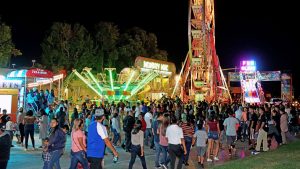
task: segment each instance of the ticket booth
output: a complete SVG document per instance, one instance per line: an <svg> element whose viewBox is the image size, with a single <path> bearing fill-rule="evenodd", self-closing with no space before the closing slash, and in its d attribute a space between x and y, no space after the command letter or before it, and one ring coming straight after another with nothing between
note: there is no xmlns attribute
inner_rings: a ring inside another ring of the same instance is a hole
<svg viewBox="0 0 300 169"><path fill-rule="evenodd" d="M0 113L2 116L2 112L5 108L7 111L7 115L9 115L11 117L12 121L16 122L16 115L18 108L18 101L20 90L22 86L22 81L20 80L12 80L0 79Z"/></svg>

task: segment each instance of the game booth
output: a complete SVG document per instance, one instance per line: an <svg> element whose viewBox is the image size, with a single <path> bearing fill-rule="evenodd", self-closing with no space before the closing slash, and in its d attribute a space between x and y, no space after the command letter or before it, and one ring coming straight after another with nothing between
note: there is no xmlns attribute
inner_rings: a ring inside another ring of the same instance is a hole
<svg viewBox="0 0 300 169"><path fill-rule="evenodd" d="M18 107L18 102L19 92L21 88L22 84L22 81L20 80L10 80L6 79L4 75L0 75L0 114L2 114L2 112L5 108L7 110L7 114L11 117L12 121L16 122L16 114Z"/></svg>
<svg viewBox="0 0 300 169"><path fill-rule="evenodd" d="M63 79L63 74L55 75L50 71L48 70L37 68L33 68L26 70L27 69L17 70L11 71L11 72L7 74L7 76L6 80L14 81L18 81L20 84L18 91L17 107L25 107L26 110L31 109L35 112L39 110L35 108L33 99L31 96L31 100L28 96L29 90L35 88L39 87L39 89L42 89L42 86L47 85L49 85L49 88L51 91L53 82L58 81L62 83ZM14 113L17 111L11 111Z"/></svg>

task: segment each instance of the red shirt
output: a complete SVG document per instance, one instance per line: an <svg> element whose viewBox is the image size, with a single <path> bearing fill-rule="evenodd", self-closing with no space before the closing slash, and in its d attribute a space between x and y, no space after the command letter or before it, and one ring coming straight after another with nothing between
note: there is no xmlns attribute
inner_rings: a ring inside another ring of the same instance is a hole
<svg viewBox="0 0 300 169"><path fill-rule="evenodd" d="M188 125L187 123L183 123L182 122L181 127L183 131L183 135L186 137L193 137L194 132L193 125L192 124Z"/></svg>
<svg viewBox="0 0 300 169"><path fill-rule="evenodd" d="M207 124L209 127L209 131L216 132L218 132L218 128L217 127L218 121L208 121Z"/></svg>
<svg viewBox="0 0 300 169"><path fill-rule="evenodd" d="M146 123L144 119L141 120L142 126L141 130L144 132L146 131Z"/></svg>

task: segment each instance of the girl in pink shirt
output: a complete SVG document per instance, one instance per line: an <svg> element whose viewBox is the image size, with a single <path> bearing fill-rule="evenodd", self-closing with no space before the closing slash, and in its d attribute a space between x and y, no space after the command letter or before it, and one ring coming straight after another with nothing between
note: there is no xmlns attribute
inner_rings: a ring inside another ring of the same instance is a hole
<svg viewBox="0 0 300 169"><path fill-rule="evenodd" d="M168 151L167 152L168 146L168 141L166 137L166 130L169 125L169 118L165 116L164 117L162 121L162 123L158 129L159 137L159 143L161 147L163 155L163 159L161 161L163 166L164 165L165 167L166 168L168 161L167 153Z"/></svg>
<svg viewBox="0 0 300 169"><path fill-rule="evenodd" d="M86 155L86 137L83 131L84 123L82 119L76 119L75 118L74 123L71 136L72 143L71 150L71 164L70 169L76 169L77 167L77 163L80 162L84 169L88 169L88 161Z"/></svg>

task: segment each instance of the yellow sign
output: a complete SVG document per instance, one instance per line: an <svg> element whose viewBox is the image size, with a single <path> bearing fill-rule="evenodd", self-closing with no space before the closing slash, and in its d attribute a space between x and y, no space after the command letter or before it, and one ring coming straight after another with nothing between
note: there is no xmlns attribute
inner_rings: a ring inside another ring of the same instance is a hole
<svg viewBox="0 0 300 169"><path fill-rule="evenodd" d="M143 68L151 69L156 70L164 71L168 71L168 69L169 65L165 64L163 64L155 62L143 61Z"/></svg>
<svg viewBox="0 0 300 169"><path fill-rule="evenodd" d="M18 95L19 94L19 90L17 89L0 89L0 94L3 95Z"/></svg>

